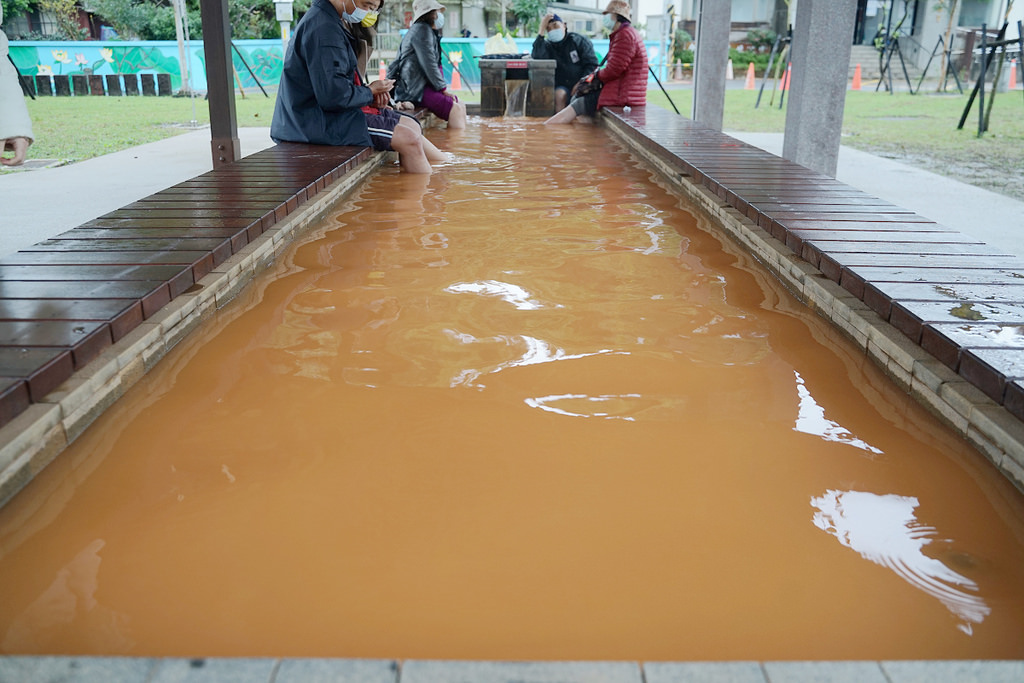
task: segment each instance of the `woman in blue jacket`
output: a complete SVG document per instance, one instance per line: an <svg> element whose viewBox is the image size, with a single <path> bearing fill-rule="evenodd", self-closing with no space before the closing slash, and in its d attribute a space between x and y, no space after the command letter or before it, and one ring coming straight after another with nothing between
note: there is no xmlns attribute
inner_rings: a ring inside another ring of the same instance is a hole
<svg viewBox="0 0 1024 683"><path fill-rule="evenodd" d="M379 4L379 0L313 0L312 4L297 25L288 46L271 127L271 138L276 142L295 142L326 145L383 146L398 152L402 169L414 173L430 173L432 169L426 154L422 133L417 122L410 118L397 116L393 122L390 139L377 135L371 140L363 107L371 107L392 89L393 81L386 79L364 84L358 72L352 35L343 27L342 22L358 23Z"/></svg>

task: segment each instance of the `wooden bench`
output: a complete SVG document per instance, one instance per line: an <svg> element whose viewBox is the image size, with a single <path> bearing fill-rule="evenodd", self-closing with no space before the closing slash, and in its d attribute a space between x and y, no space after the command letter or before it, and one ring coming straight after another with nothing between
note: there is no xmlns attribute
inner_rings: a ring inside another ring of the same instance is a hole
<svg viewBox="0 0 1024 683"><path fill-rule="evenodd" d="M1005 253L978 240L830 178L655 106L634 109L610 108L604 111L614 127L644 146L667 167L709 190L721 201L734 208L878 314L883 319L1020 420L1024 420L1024 259Z"/></svg>
<svg viewBox="0 0 1024 683"><path fill-rule="evenodd" d="M369 148L281 144L161 191L0 260L0 427L56 388L101 353L271 227L288 216L375 153Z"/></svg>

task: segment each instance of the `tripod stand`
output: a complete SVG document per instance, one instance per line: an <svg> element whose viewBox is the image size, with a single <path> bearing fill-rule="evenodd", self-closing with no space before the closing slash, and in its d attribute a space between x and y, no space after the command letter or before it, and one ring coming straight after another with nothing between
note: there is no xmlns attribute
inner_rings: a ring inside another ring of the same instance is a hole
<svg viewBox="0 0 1024 683"><path fill-rule="evenodd" d="M770 53L769 57L768 64L765 70L754 107L758 109L772 66L776 62L775 58L778 53L780 57L779 63L784 65L790 57L789 53L791 41L791 36L777 36ZM778 82L780 69L776 64L775 77L771 99L769 106L774 103L774 98L775 88ZM780 100L779 108L781 109L784 95ZM781 52L779 49L781 45Z"/></svg>
<svg viewBox="0 0 1024 683"><path fill-rule="evenodd" d="M944 85L945 79L951 74L955 80L959 93L963 94L964 91L956 70L952 65L952 46L947 47L945 44L944 36L940 35L934 48L925 66L918 83L917 88L917 92L919 92L924 79L933 60L938 54L943 54L946 70L940 79Z"/></svg>

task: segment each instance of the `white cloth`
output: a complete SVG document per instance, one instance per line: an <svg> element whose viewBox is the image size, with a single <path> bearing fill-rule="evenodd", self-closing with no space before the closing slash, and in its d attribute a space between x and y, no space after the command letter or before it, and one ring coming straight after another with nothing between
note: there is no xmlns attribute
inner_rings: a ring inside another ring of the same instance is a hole
<svg viewBox="0 0 1024 683"><path fill-rule="evenodd" d="M0 29L0 141L16 137L25 137L31 142L34 138L30 119L22 90L18 78L17 70L8 58L9 47L6 34ZM3 20L3 10L0 4L0 25Z"/></svg>

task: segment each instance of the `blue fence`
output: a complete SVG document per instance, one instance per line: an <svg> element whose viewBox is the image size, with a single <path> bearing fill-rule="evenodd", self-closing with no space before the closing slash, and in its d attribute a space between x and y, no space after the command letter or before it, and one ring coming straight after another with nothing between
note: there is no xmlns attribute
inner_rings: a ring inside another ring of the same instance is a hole
<svg viewBox="0 0 1024 683"><path fill-rule="evenodd" d="M27 76L63 75L154 74L166 73L171 76L172 87L177 90L183 86L178 43L174 41L12 41L10 45L10 55L20 72ZM235 70L243 88L256 88L256 78L264 86L278 84L283 64L283 51L281 40L238 40L234 43L233 58ZM449 57L458 61L463 80L474 86L479 84L480 77L478 59L484 52L485 38L445 38L442 42L444 72L450 82L453 73ZM185 46L191 88L201 92L206 90L205 60L202 41L192 41ZM660 63L661 43L647 42L647 49L652 66ZM608 39L593 40L599 61L608 50ZM514 40L521 53L530 53L533 38Z"/></svg>

